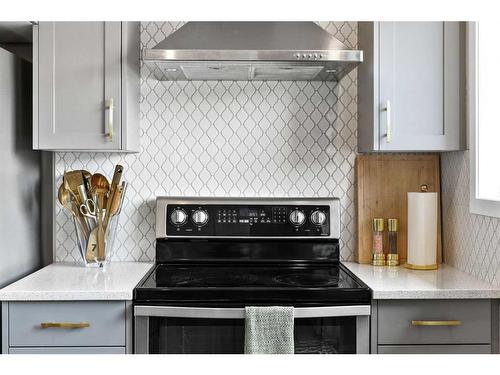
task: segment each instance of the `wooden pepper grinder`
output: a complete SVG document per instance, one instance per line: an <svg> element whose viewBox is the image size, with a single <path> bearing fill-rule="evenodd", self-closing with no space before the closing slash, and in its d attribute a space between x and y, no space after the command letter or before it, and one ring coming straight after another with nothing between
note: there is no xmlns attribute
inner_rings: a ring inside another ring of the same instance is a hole
<svg viewBox="0 0 500 375"><path fill-rule="evenodd" d="M387 257L387 266L399 266L399 259L397 245L397 240L398 234L397 236L398 226L398 219L394 218L390 218L388 221L388 237L389 247Z"/></svg>

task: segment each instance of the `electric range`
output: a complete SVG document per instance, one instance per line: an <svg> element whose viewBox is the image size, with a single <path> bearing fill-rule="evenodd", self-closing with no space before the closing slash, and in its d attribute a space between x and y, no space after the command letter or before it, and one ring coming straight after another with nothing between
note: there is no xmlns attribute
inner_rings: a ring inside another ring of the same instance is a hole
<svg viewBox="0 0 500 375"><path fill-rule="evenodd" d="M241 352L244 306L279 305L295 306L296 334L316 338L315 343L296 336L296 352L367 352L371 290L340 263L340 202L334 198L253 198L195 198L161 197L157 199L156 236L156 265L134 289L135 338L136 353L220 353ZM194 343L202 332L203 340L210 340L199 347Z"/></svg>

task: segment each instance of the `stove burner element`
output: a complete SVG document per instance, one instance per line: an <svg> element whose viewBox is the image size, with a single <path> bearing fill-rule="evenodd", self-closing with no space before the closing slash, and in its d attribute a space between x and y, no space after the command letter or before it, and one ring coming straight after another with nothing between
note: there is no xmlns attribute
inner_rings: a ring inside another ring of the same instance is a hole
<svg viewBox="0 0 500 375"><path fill-rule="evenodd" d="M280 275L275 277L274 280L280 283L293 286L308 287L318 287L337 286L339 282L339 278L331 275L325 275L313 274L309 275L305 274L289 274L285 275Z"/></svg>

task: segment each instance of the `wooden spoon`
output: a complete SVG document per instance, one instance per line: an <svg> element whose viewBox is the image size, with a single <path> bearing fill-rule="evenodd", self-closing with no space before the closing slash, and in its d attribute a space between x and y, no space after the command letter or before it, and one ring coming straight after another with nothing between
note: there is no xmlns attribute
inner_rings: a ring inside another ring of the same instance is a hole
<svg viewBox="0 0 500 375"><path fill-rule="evenodd" d="M92 175L91 181L91 185L92 191L97 197L97 201L98 217L97 216L98 224L97 239L98 247L98 258L103 261L105 254L104 229L103 228L103 212L106 205L105 199L109 193L110 185L106 177L99 173L95 173L97 174Z"/></svg>

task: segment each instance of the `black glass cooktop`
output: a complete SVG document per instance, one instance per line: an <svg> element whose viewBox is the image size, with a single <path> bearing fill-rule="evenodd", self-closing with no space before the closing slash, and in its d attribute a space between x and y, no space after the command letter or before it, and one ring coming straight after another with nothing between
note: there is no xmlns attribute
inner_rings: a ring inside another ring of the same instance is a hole
<svg viewBox="0 0 500 375"><path fill-rule="evenodd" d="M253 302L266 303L320 304L365 303L370 300L370 292L368 288L350 274L343 266L338 264L318 265L290 265L286 266L270 265L240 265L236 264L220 265L207 264L185 265L179 265L159 264L142 283L134 291L134 297L135 301L153 302L212 303L224 302L233 304Z"/></svg>

